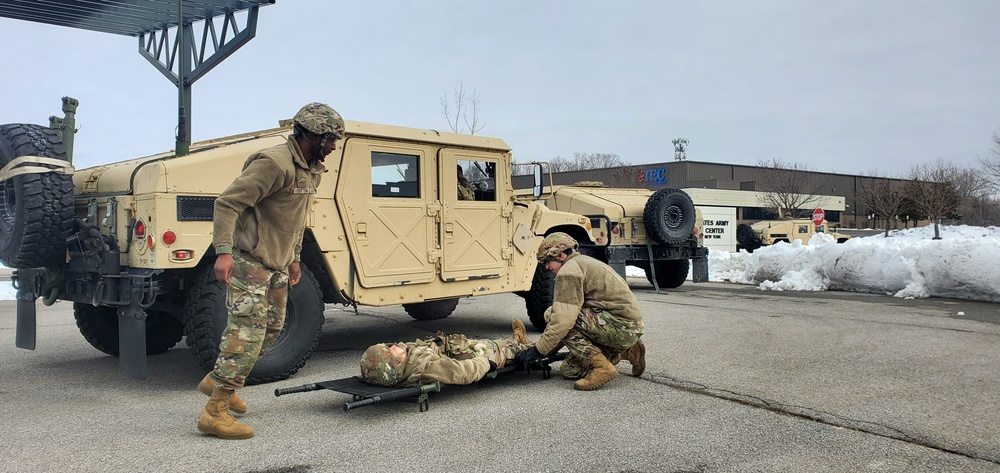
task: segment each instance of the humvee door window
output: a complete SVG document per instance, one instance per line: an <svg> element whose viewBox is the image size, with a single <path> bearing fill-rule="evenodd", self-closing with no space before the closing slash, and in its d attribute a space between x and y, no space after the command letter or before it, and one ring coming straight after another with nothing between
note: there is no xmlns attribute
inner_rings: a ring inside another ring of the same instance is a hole
<svg viewBox="0 0 1000 473"><path fill-rule="evenodd" d="M824 233L824 226L817 226L816 229L817 233Z"/></svg>
<svg viewBox="0 0 1000 473"><path fill-rule="evenodd" d="M419 157L414 155L380 152L371 152L371 167L372 197L389 197L420 198Z"/></svg>
<svg viewBox="0 0 1000 473"><path fill-rule="evenodd" d="M798 233L803 234L809 233L808 232L808 226L806 225L799 225L798 228Z"/></svg>
<svg viewBox="0 0 1000 473"><path fill-rule="evenodd" d="M473 198L464 200L462 196L464 192L462 189L457 190L460 200L491 201L496 201L496 172L497 162L488 160L458 160L459 186L465 186L470 192Z"/></svg>

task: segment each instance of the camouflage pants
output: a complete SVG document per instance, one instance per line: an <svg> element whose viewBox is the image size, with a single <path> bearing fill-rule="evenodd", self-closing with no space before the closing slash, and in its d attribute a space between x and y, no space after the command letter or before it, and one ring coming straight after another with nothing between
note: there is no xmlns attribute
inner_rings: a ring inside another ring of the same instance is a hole
<svg viewBox="0 0 1000 473"><path fill-rule="evenodd" d="M234 249L233 253L235 264L234 273L227 290L228 322L220 343L220 353L211 376L224 387L236 389L242 387L256 362L278 338L284 323L289 281L287 270L277 271L268 268L247 253Z"/></svg>
<svg viewBox="0 0 1000 473"><path fill-rule="evenodd" d="M468 339L464 334L447 334L439 333L437 343L444 341L444 352L451 358L462 360L484 356L495 363L501 368L513 360L516 354L530 347L509 339Z"/></svg>
<svg viewBox="0 0 1000 473"><path fill-rule="evenodd" d="M623 319L606 312L591 308L584 307L578 316L576 323L563 340L563 344L569 349L570 354L560 367L561 374L567 379L579 379L586 375L588 370L585 361L599 354L605 355L609 360L616 359L620 354L633 346L639 339L643 332L643 322Z"/></svg>

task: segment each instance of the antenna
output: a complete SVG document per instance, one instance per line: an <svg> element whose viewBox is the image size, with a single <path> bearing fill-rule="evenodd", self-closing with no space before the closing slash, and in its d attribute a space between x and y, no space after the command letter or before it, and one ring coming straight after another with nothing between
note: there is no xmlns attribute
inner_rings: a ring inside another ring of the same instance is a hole
<svg viewBox="0 0 1000 473"><path fill-rule="evenodd" d="M672 141L675 151L675 161L681 161L686 160L686 154L687 146L689 142L686 138L677 138Z"/></svg>

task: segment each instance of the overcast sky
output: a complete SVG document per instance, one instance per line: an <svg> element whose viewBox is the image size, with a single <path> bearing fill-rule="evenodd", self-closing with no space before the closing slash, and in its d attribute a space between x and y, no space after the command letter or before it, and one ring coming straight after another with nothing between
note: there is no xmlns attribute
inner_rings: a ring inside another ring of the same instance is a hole
<svg viewBox="0 0 1000 473"><path fill-rule="evenodd" d="M912 166L942 158L967 167L990 155L991 134L1000 130L1000 0L918 1L621 1L373 1L281 0L261 10L257 37L194 84L193 139L199 140L271 127L309 101L327 102L348 119L447 130L439 101L461 83L480 96L481 134L500 137L513 147L515 161L544 160L580 152L614 153L635 164L673 160L673 138L689 139L688 160L744 164L772 158L801 163L821 172L901 174ZM135 38L0 18L0 44L4 44L4 72L0 76L0 123L23 122L47 124L65 94L80 99L76 162L79 168L173 149L177 94L172 84L139 55Z"/></svg>

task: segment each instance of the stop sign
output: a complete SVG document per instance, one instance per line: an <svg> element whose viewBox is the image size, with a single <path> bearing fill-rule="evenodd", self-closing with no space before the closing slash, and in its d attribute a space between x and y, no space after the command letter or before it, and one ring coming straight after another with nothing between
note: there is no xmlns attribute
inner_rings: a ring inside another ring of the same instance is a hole
<svg viewBox="0 0 1000 473"><path fill-rule="evenodd" d="M816 208L812 214L812 219L813 223L817 226L821 225L825 219L825 211L821 208Z"/></svg>

